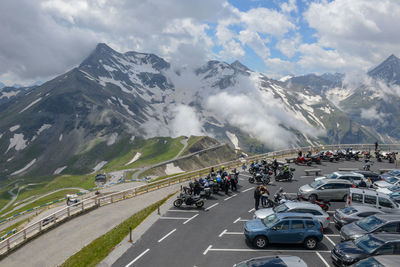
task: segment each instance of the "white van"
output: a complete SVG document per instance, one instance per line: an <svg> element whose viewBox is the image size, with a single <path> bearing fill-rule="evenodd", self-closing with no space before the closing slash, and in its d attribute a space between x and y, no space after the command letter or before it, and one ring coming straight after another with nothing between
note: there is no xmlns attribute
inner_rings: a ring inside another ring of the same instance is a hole
<svg viewBox="0 0 400 267"><path fill-rule="evenodd" d="M398 204L392 199L391 199L389 195L372 190L366 189L354 188L350 188L348 198L347 196L346 206L357 205L366 205L378 208L379 209L386 213L395 213L400 214L400 208Z"/></svg>

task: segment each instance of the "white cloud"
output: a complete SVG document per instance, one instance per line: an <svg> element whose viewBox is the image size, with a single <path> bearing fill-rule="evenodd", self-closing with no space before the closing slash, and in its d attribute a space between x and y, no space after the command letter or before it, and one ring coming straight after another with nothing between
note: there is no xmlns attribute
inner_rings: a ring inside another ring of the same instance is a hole
<svg viewBox="0 0 400 267"><path fill-rule="evenodd" d="M199 119L196 113L195 109L189 106L181 104L181 105L176 106L173 110L174 117L171 122L171 128L173 136L179 136L186 135L184 136L197 135L204 135L202 128L202 124Z"/></svg>
<svg viewBox="0 0 400 267"><path fill-rule="evenodd" d="M296 0L288 0L288 2L283 2L280 6L281 10L286 13L297 12L298 12L297 3L296 5Z"/></svg>
<svg viewBox="0 0 400 267"><path fill-rule="evenodd" d="M361 113L360 115L362 119L364 119L372 121L377 121L381 123L383 123L386 115L383 113L378 112L375 107L372 107L368 109L361 109Z"/></svg>

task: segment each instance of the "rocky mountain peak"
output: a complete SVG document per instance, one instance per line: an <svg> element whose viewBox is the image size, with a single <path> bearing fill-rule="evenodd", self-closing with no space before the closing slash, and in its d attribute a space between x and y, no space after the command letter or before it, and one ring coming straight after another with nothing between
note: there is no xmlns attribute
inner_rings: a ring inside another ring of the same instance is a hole
<svg viewBox="0 0 400 267"><path fill-rule="evenodd" d="M379 65L370 71L369 70L368 75L376 79L380 79L383 80L388 83L392 83L400 85L400 59L394 55L392 54L384 61Z"/></svg>
<svg viewBox="0 0 400 267"><path fill-rule="evenodd" d="M231 65L230 63L231 67L232 67L237 70L247 72L245 71L250 71L250 69L248 68L239 61L238 60L234 61Z"/></svg>

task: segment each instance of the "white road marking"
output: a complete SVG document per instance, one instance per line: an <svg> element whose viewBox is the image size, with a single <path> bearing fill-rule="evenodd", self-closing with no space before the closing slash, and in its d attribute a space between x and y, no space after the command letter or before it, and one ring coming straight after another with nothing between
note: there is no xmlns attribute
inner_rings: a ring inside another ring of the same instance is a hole
<svg viewBox="0 0 400 267"><path fill-rule="evenodd" d="M239 180L244 181L247 179L239 178Z"/></svg>
<svg viewBox="0 0 400 267"><path fill-rule="evenodd" d="M186 220L190 218L185 217L161 217L158 219L165 219L180 220Z"/></svg>
<svg viewBox="0 0 400 267"><path fill-rule="evenodd" d="M328 236L325 236L330 243L334 245L332 246L336 246L336 245Z"/></svg>
<svg viewBox="0 0 400 267"><path fill-rule="evenodd" d="M253 176L245 174L239 174L242 176L249 177L253 177Z"/></svg>
<svg viewBox="0 0 400 267"><path fill-rule="evenodd" d="M335 224L335 222L330 222L330 224Z"/></svg>
<svg viewBox="0 0 400 267"><path fill-rule="evenodd" d="M257 249L230 249L214 248L210 248L212 247L210 244L209 249L208 247L206 251L216 251L235 252L283 252L302 253L312 253L316 252L323 253L331 253L331 251L329 250L318 251L306 250L285 250L279 249L279 250L261 249L263 250Z"/></svg>
<svg viewBox="0 0 400 267"><path fill-rule="evenodd" d="M195 214L195 215L188 219L184 222L182 223L184 224L188 223L190 221L199 215L200 214Z"/></svg>
<svg viewBox="0 0 400 267"><path fill-rule="evenodd" d="M334 213L336 212L334 211L327 211L327 213L335 214Z"/></svg>
<svg viewBox="0 0 400 267"><path fill-rule="evenodd" d="M226 231L225 230L224 235L243 235L243 232L230 232Z"/></svg>
<svg viewBox="0 0 400 267"><path fill-rule="evenodd" d="M208 245L210 246L208 247L207 248L203 253L203 255L206 255L208 251L212 248L212 245Z"/></svg>
<svg viewBox="0 0 400 267"><path fill-rule="evenodd" d="M331 267L330 266L326 261L320 254L318 251L316 253L323 262L327 267Z"/></svg>
<svg viewBox="0 0 400 267"><path fill-rule="evenodd" d="M248 211L250 213L256 210L254 209L256 208L253 208Z"/></svg>
<svg viewBox="0 0 400 267"><path fill-rule="evenodd" d="M246 192L255 188L253 187L246 189L241 192Z"/></svg>
<svg viewBox="0 0 400 267"><path fill-rule="evenodd" d="M238 195L236 194L233 195L224 199L224 201L226 201Z"/></svg>
<svg viewBox="0 0 400 267"><path fill-rule="evenodd" d="M241 220L241 217L238 218L233 222L234 224Z"/></svg>
<svg viewBox="0 0 400 267"><path fill-rule="evenodd" d="M192 213L197 213L200 211L194 210L176 210L172 209L167 211L172 212L177 212Z"/></svg>
<svg viewBox="0 0 400 267"><path fill-rule="evenodd" d="M129 267L144 255L151 249L147 249L143 252L133 260L127 265L124 267Z"/></svg>
<svg viewBox="0 0 400 267"><path fill-rule="evenodd" d="M159 240L158 239L159 244L161 242L170 235L176 231L176 229L174 229L171 231Z"/></svg>
<svg viewBox="0 0 400 267"><path fill-rule="evenodd" d="M204 210L209 210L214 207L218 205L220 203L216 203L207 208Z"/></svg>
<svg viewBox="0 0 400 267"><path fill-rule="evenodd" d="M218 236L221 237L227 232L227 229L223 230L223 232Z"/></svg>

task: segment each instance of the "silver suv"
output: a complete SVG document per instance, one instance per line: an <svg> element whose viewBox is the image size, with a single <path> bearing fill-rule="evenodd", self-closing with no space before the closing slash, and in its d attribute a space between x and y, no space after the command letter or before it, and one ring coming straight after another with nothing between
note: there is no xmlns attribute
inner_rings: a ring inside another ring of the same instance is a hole
<svg viewBox="0 0 400 267"><path fill-rule="evenodd" d="M334 172L326 176L320 177L315 178L315 182L316 181L324 179L341 179L351 181L356 187L363 179L366 183L367 181L367 179L361 174L354 172Z"/></svg>
<svg viewBox="0 0 400 267"><path fill-rule="evenodd" d="M346 201L350 188L354 187L353 183L347 180L337 179L323 179L321 180L315 181L310 184L307 184L300 187L298 193L298 197L304 199L308 199L312 201L317 199L324 200L341 200Z"/></svg>

